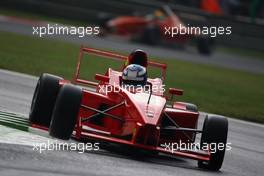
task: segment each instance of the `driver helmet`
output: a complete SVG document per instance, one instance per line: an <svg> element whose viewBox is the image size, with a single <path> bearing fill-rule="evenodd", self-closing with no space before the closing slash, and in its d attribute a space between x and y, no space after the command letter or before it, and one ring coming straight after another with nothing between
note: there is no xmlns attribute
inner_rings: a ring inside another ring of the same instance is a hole
<svg viewBox="0 0 264 176"><path fill-rule="evenodd" d="M148 57L146 53L147 52L142 51L144 50L137 49L133 51L133 53L132 51L128 57L128 59L126 65L126 66L132 64L136 64L142 66L146 68L147 67Z"/></svg>
<svg viewBox="0 0 264 176"><path fill-rule="evenodd" d="M122 83L125 84L136 86L144 86L146 84L147 80L147 73L146 68L140 65L136 64L130 64L123 70L122 77Z"/></svg>

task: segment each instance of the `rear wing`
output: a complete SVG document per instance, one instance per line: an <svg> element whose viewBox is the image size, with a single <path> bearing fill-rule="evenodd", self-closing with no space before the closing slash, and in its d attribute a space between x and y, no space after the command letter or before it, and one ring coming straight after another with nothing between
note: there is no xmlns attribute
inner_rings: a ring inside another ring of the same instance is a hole
<svg viewBox="0 0 264 176"><path fill-rule="evenodd" d="M97 86L98 84L99 83L87 80L85 80L80 78L80 68L82 59L84 54L88 54L102 57L108 59L109 59L126 62L124 61L126 61L128 57L124 55L118 54L112 52L90 48L85 47L81 46L78 59L77 62L76 72L75 72L73 80L74 83L86 84L94 86ZM161 69L162 76L162 80L164 81L166 77L166 71L167 65L165 64L152 61L148 61L148 66L156 67L157 68Z"/></svg>

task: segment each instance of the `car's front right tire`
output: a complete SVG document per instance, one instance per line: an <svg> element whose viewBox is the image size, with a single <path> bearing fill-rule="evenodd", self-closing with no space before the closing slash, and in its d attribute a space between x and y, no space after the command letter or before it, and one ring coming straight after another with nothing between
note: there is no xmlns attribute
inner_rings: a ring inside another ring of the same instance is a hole
<svg viewBox="0 0 264 176"><path fill-rule="evenodd" d="M48 128L50 124L52 114L54 106L60 87L59 82L59 81L63 79L60 77L45 73L43 73L40 77L37 83L34 94L32 100L29 116L29 122L36 125L43 126Z"/></svg>
<svg viewBox="0 0 264 176"><path fill-rule="evenodd" d="M214 151L212 150L210 151L211 153L209 160L210 161L198 161L198 167L214 171L218 171L221 167L224 159L225 152L227 139L228 129L228 122L227 118L219 116L213 116L211 115L206 117L204 121L203 130L201 138L201 144L200 144L202 147L211 146L211 150L213 145L214 149Z"/></svg>

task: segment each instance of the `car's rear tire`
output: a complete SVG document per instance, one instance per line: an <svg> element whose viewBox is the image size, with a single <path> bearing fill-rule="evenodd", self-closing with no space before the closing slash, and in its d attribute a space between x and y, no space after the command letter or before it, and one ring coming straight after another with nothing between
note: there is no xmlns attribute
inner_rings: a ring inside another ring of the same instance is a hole
<svg viewBox="0 0 264 176"><path fill-rule="evenodd" d="M151 45L155 45L159 44L160 40L160 38L161 34L159 26L151 25L150 25L146 27L143 32L141 37L141 41L146 44Z"/></svg>
<svg viewBox="0 0 264 176"><path fill-rule="evenodd" d="M103 13L99 13L97 16L97 21L100 28L100 33L97 35L100 37L106 37L110 32L111 34L111 29L107 24L107 22L111 20L114 17L109 15L110 14Z"/></svg>
<svg viewBox="0 0 264 176"><path fill-rule="evenodd" d="M59 82L63 78L49 74L45 73L40 76L40 77L36 86L34 94L32 100L29 116L29 120L31 124L34 124L46 127L49 127L53 110L57 95L59 91L60 87Z"/></svg>
<svg viewBox="0 0 264 176"><path fill-rule="evenodd" d="M80 107L82 96L82 89L79 87L70 84L66 84L62 86L58 95L54 109L50 126L49 131L50 136L60 139L67 140L70 138L74 128L78 114Z"/></svg>
<svg viewBox="0 0 264 176"><path fill-rule="evenodd" d="M197 40L197 48L199 53L205 55L211 55L213 51L214 45L214 41L211 37L207 37L205 36L203 37L199 37Z"/></svg>
<svg viewBox="0 0 264 176"><path fill-rule="evenodd" d="M214 144L215 149L213 153L211 153L210 160L208 161L198 161L198 167L210 170L216 171L220 169L222 165L225 153L226 145L228 130L228 122L227 118L218 116L207 116L204 122L202 135L201 140L201 146L205 146L207 144ZM221 148L221 151L219 147L216 147L221 145L221 142L223 146L224 144L224 148Z"/></svg>

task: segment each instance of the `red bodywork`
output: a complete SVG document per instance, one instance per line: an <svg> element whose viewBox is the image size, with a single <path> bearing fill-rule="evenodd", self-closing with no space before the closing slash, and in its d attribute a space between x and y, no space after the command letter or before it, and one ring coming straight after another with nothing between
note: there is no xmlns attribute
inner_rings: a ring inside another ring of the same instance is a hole
<svg viewBox="0 0 264 176"><path fill-rule="evenodd" d="M123 62L120 67L122 69L123 63L127 60L127 56L122 55L90 48L86 48L82 47L79 55L77 67L72 83L77 84L82 86L83 95L80 109L78 114L73 137L77 139L93 139L99 141L105 141L129 145L138 148L166 153L168 154L200 160L208 161L210 156L210 151L178 150L172 152L164 147L165 143L193 143L195 139L195 134L200 131L196 129L199 113L186 110L185 104L180 102L175 102L171 105L167 105L168 100L160 89L152 93L151 98L149 92L132 92L120 86L120 77L122 72L109 68L104 75L96 74L95 78L100 81L96 82L85 80L79 78L80 72L80 67L84 54L94 55ZM148 61L148 68L153 67L161 69L162 74L161 78L148 78L148 82L156 86L161 86L165 78L167 65L165 64ZM172 130L168 128L169 124L168 117L177 125L177 129ZM113 90L106 93L106 89L100 89L106 85ZM59 85L67 84L71 81L62 80ZM116 88L120 88L121 91L112 91ZM43 128L32 124L33 127ZM150 96L149 103L147 102ZM177 92L176 89L172 91Z"/></svg>
<svg viewBox="0 0 264 176"><path fill-rule="evenodd" d="M149 26L157 28L159 32L155 33L157 38L164 40L168 42L175 42L183 44L190 40L195 35L188 34L182 35L184 34L175 34L172 38L171 35L165 35L166 30L165 29L165 28L172 27L176 27L180 30L180 24L182 27L186 27L184 23L170 8L166 6L167 7L163 7L161 16L155 16L155 13L145 16L122 16L114 18L108 21L106 24L107 29L113 34L115 34L125 36L135 37L140 37L145 34L146 28L151 27Z"/></svg>

